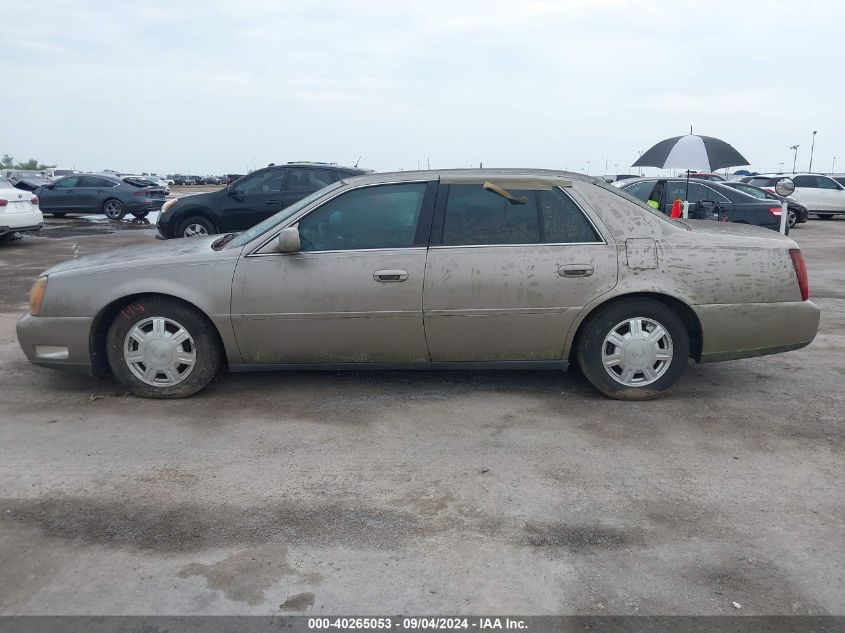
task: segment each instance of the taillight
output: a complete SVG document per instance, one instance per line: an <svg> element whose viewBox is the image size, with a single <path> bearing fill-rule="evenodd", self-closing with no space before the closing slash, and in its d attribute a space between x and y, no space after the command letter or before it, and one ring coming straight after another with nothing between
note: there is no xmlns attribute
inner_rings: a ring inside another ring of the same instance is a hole
<svg viewBox="0 0 845 633"><path fill-rule="evenodd" d="M779 218L782 214L782 207L769 207L769 212L773 215Z"/></svg>
<svg viewBox="0 0 845 633"><path fill-rule="evenodd" d="M39 201L37 196L33 196L30 201L32 205L38 205Z"/></svg>
<svg viewBox="0 0 845 633"><path fill-rule="evenodd" d="M807 271L805 263L800 249L790 249L789 253L792 260L803 302L809 299L809 288Z"/></svg>
<svg viewBox="0 0 845 633"><path fill-rule="evenodd" d="M6 199L0 198L0 207L4 207L7 206L8 202Z"/></svg>

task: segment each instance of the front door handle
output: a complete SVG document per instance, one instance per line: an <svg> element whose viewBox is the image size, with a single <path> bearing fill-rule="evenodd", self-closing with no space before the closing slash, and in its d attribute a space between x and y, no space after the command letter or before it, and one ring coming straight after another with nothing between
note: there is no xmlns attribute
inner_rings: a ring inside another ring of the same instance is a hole
<svg viewBox="0 0 845 633"><path fill-rule="evenodd" d="M559 275L566 278L590 277L594 271L593 266L585 264L568 264L559 266L558 271Z"/></svg>
<svg viewBox="0 0 845 633"><path fill-rule="evenodd" d="M268 200L270 201L266 201L265 204L268 205L278 204L280 202L277 200Z"/></svg>
<svg viewBox="0 0 845 633"><path fill-rule="evenodd" d="M373 273L373 277L375 281L384 283L395 282L403 282L407 280L409 275L407 270L396 269L398 270L379 270Z"/></svg>

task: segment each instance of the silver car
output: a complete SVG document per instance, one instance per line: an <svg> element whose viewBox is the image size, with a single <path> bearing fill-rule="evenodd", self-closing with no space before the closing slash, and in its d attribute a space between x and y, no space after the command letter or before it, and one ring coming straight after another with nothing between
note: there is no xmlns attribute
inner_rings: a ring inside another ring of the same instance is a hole
<svg viewBox="0 0 845 633"><path fill-rule="evenodd" d="M17 322L18 341L31 361L39 365L101 374L110 371L138 396L173 398L196 394L222 370L378 368L424 369L489 367L563 369L575 361L596 389L616 399L648 399L670 388L691 359L702 363L771 354L801 348L814 340L820 312L808 298L807 274L800 250L792 240L768 229L718 222L671 219L599 180L556 171L483 169L368 174L332 184L242 233L147 244L71 260L47 270L33 285L30 311Z"/></svg>

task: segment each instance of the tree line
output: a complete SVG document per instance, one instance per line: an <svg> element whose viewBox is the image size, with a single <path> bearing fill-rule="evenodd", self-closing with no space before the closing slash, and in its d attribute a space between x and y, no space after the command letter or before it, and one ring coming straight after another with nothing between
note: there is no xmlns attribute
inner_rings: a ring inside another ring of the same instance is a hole
<svg viewBox="0 0 845 633"><path fill-rule="evenodd" d="M0 158L0 169L42 170L47 168L51 165L45 165L33 158L26 161L15 162L13 157L7 154L3 154L2 158Z"/></svg>

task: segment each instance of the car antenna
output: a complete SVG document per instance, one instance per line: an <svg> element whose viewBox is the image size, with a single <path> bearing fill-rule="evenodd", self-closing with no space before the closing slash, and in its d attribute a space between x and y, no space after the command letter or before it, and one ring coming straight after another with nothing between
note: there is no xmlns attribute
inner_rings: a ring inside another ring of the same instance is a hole
<svg viewBox="0 0 845 633"><path fill-rule="evenodd" d="M357 161L355 162L354 167L357 168L360 161L362 157L362 156L359 155L359 157Z"/></svg>

